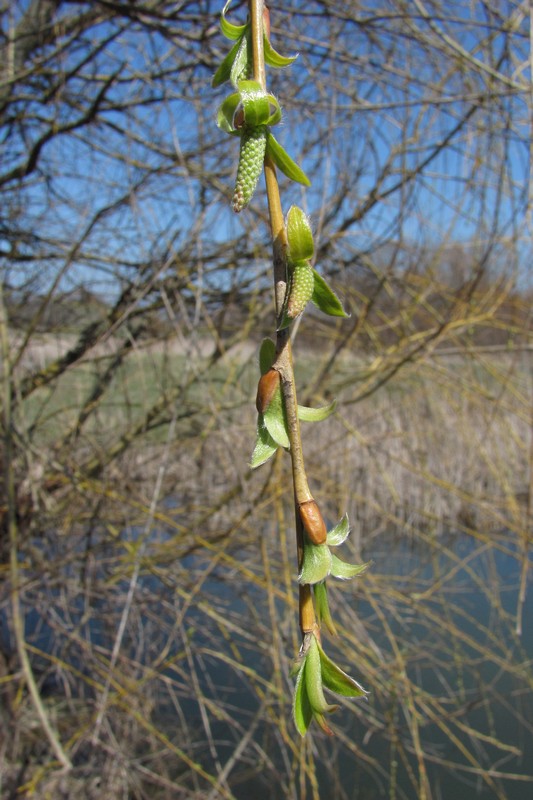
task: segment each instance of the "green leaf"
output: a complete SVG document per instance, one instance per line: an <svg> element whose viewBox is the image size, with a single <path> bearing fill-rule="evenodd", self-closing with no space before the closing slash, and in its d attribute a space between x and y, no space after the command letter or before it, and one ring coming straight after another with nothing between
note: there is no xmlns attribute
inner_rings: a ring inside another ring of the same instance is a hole
<svg viewBox="0 0 533 800"><path fill-rule="evenodd" d="M326 582L322 581L314 585L313 588L317 618L318 624L324 624L328 630L332 635L336 635L336 629L330 611L328 599L328 592Z"/></svg>
<svg viewBox="0 0 533 800"><path fill-rule="evenodd" d="M313 718L313 711L309 699L305 679L305 671L306 665L305 659L298 673L294 692L293 707L293 713L296 727L301 736L305 736Z"/></svg>
<svg viewBox="0 0 533 800"><path fill-rule="evenodd" d="M230 71L230 78L233 85L237 87L240 80L247 77L247 73L249 50L249 45L248 36L243 36L238 44L238 49Z"/></svg>
<svg viewBox="0 0 533 800"><path fill-rule="evenodd" d="M289 671L289 678L296 678L303 667L305 663L305 656L300 653L293 663Z"/></svg>
<svg viewBox="0 0 533 800"><path fill-rule="evenodd" d="M278 388L263 415L265 425L272 439L281 447L288 449L290 445L287 428L284 406L280 388Z"/></svg>
<svg viewBox="0 0 533 800"><path fill-rule="evenodd" d="M250 463L250 467L254 469L265 463L276 451L278 447L277 443L273 440L268 431L261 416L258 418L257 431L257 437L255 446L252 455Z"/></svg>
<svg viewBox="0 0 533 800"><path fill-rule="evenodd" d="M311 227L307 215L299 207L292 205L288 211L286 221L286 228L289 248L290 258L293 262L312 259L314 252L314 245Z"/></svg>
<svg viewBox="0 0 533 800"><path fill-rule="evenodd" d="M360 697L368 694L364 688L341 669L327 656L317 641L317 647L319 652L322 680L324 686L328 689L342 696L349 697Z"/></svg>
<svg viewBox="0 0 533 800"><path fill-rule="evenodd" d="M370 567L372 562L368 562L359 565L351 564L343 561L336 556L332 554L331 557L332 562L331 567L331 575L339 579L348 580L362 574Z"/></svg>
<svg viewBox="0 0 533 800"><path fill-rule="evenodd" d="M314 545L307 538L304 542L302 565L298 580L300 584L316 584L322 581L329 575L331 570L332 556L327 545Z"/></svg>
<svg viewBox="0 0 533 800"><path fill-rule="evenodd" d="M350 533L350 529L348 516L346 513L338 524L327 534L327 544L330 546L338 546L344 543Z"/></svg>
<svg viewBox="0 0 533 800"><path fill-rule="evenodd" d="M231 0L227 0L227 1L221 13L221 19L220 24L223 35L230 40L234 40L240 38L244 33L248 27L248 23L241 25L235 25L227 21L225 15L231 3Z"/></svg>
<svg viewBox="0 0 533 800"><path fill-rule="evenodd" d="M219 66L212 80L212 87L215 88L221 85L230 79L232 68L239 50L241 46L241 42L237 42L231 49Z"/></svg>
<svg viewBox="0 0 533 800"><path fill-rule="evenodd" d="M334 732L328 724L323 714L314 711L313 716L315 720L326 734L329 736L333 736ZM340 706L333 706L331 710L335 710Z"/></svg>
<svg viewBox="0 0 533 800"><path fill-rule="evenodd" d="M261 125L273 125L281 120L281 109L277 100L274 95L265 93L260 84L253 80L242 80L238 82L238 88L241 98L244 114L244 119L248 128L255 128ZM270 111L273 106L274 112Z"/></svg>
<svg viewBox="0 0 533 800"><path fill-rule="evenodd" d="M278 53L272 46L266 34L264 34L264 56L266 64L275 68L280 68L291 65L298 58L298 54L289 57L285 57Z"/></svg>
<svg viewBox="0 0 533 800"><path fill-rule="evenodd" d="M265 338L261 344L259 354L259 363L260 371L262 375L269 371L275 359L276 349L274 342L269 338Z"/></svg>
<svg viewBox="0 0 533 800"><path fill-rule="evenodd" d="M308 178L301 168L296 164L277 141L272 133L269 132L267 143L267 152L274 162L283 173L292 180L310 187L311 184Z"/></svg>
<svg viewBox="0 0 533 800"><path fill-rule="evenodd" d="M321 660L318 643L316 637L312 635L308 651L306 657L304 675L305 683L310 704L313 712L321 715L325 713L330 713L336 710L340 706L327 703L323 690L321 667Z"/></svg>
<svg viewBox="0 0 533 800"><path fill-rule="evenodd" d="M336 409L337 401L333 400L329 405L316 408L314 408L298 405L298 417L301 421L308 422L312 422L321 421L329 417Z"/></svg>
<svg viewBox="0 0 533 800"><path fill-rule="evenodd" d="M234 124L233 120L234 120L235 113L241 101L240 93L233 93L225 99L218 109L217 114L217 126L227 133L235 135L240 135L240 132L235 130Z"/></svg>
<svg viewBox="0 0 533 800"><path fill-rule="evenodd" d="M324 313L332 316L347 317L351 316L344 310L342 303L337 296L329 286L323 277L315 270L313 269L315 280L313 295L311 299L314 304Z"/></svg>

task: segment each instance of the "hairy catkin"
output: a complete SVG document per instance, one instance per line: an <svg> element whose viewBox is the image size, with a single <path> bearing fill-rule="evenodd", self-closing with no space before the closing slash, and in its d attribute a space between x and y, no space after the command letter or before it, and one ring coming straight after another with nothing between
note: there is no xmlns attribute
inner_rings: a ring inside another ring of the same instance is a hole
<svg viewBox="0 0 533 800"><path fill-rule="evenodd" d="M244 130L241 137L240 153L235 188L232 201L233 209L238 214L251 200L263 167L266 148L267 132L266 126L261 125L250 131Z"/></svg>

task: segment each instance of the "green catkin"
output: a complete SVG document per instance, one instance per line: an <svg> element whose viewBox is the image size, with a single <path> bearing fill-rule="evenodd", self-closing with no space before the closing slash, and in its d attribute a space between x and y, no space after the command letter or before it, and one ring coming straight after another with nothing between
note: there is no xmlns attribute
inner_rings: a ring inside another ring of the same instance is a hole
<svg viewBox="0 0 533 800"><path fill-rule="evenodd" d="M286 311L287 315L290 319L294 319L302 313L313 294L314 286L314 278L313 271L308 262L299 262L294 265L292 273Z"/></svg>
<svg viewBox="0 0 533 800"><path fill-rule="evenodd" d="M240 153L235 188L232 201L233 209L238 214L251 200L262 170L265 156L267 136L266 126L261 125L250 131L243 131L241 138Z"/></svg>

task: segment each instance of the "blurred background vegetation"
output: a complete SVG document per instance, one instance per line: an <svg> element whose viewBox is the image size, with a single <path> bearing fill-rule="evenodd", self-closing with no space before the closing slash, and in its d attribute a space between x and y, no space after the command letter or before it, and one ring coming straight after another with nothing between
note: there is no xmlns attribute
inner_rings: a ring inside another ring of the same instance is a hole
<svg viewBox="0 0 533 800"><path fill-rule="evenodd" d="M530 172L533 112L532 7L526 2L288 0L271 6L272 42L281 53L301 53L295 65L268 78L285 111L280 139L313 179L310 191L283 184L285 208L295 201L310 213L317 242L316 267L330 279L352 314L349 320L326 322L308 311L294 333L299 400L312 405L337 396L339 409L329 421L302 431L311 486L331 524L349 512L354 555L375 563L360 581L331 593L342 635L327 646L370 692L368 703L347 702L335 719L336 739L314 732L301 741L291 719L289 667L298 650L295 549L289 458L284 454L252 474L248 465L254 441L258 345L275 327L266 202L259 191L250 209L236 218L229 209L238 147L215 128L216 107L224 95L209 83L227 48L218 26L220 2L14 0L1 3L0 214L2 409L0 524L0 796L7 798L366 798L528 798L533 780L533 617L527 595L533 520L532 199ZM229 14L244 21L247 4L236 1Z"/></svg>

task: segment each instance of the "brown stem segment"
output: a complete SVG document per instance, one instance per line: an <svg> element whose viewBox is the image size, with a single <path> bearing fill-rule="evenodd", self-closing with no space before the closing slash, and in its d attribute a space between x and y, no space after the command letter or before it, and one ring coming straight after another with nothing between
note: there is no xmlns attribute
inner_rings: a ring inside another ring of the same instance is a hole
<svg viewBox="0 0 533 800"><path fill-rule="evenodd" d="M288 428L295 500L295 517L299 565L303 556L303 542L304 532L300 510L301 506L313 500L308 484L304 462L297 408L297 399L290 338L288 328L277 332L276 351L277 355L273 367L279 372ZM287 285L287 255L288 245L275 166L267 155L264 169L273 247L274 286L275 296L276 318L280 318ZM264 59L263 39L264 27L269 31L270 23L269 15L263 0L249 0L253 61L253 77L266 91L266 75ZM303 634L318 630L310 585L299 586L300 627Z"/></svg>

